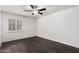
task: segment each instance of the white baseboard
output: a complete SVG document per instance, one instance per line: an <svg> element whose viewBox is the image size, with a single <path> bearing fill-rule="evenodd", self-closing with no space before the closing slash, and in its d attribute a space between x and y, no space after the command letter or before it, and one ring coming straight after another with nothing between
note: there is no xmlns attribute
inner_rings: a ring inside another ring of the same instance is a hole
<svg viewBox="0 0 79 59"><path fill-rule="evenodd" d="M66 42L54 40L53 39L41 36L37 36L39 37L47 39L53 41L61 43L67 45L77 48L79 48L79 46L73 45Z"/></svg>

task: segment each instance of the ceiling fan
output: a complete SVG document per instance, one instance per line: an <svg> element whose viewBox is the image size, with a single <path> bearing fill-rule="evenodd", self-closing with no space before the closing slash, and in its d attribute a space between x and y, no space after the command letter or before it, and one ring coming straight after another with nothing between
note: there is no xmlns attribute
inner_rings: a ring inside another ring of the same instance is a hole
<svg viewBox="0 0 79 59"><path fill-rule="evenodd" d="M26 12L32 12L32 16L33 15L37 13L41 15L43 15L42 11L46 11L46 8L38 9L40 7L36 5L28 5L34 10L23 10Z"/></svg>

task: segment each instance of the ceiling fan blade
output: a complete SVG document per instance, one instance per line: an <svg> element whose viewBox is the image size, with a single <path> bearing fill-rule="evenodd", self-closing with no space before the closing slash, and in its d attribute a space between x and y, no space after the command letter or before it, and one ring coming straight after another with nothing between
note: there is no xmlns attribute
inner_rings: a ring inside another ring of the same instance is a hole
<svg viewBox="0 0 79 59"><path fill-rule="evenodd" d="M38 13L42 15L44 14L40 12L39 12Z"/></svg>
<svg viewBox="0 0 79 59"><path fill-rule="evenodd" d="M32 12L32 10L23 10L26 12Z"/></svg>
<svg viewBox="0 0 79 59"><path fill-rule="evenodd" d="M29 6L33 9L34 9L34 6L32 5Z"/></svg>
<svg viewBox="0 0 79 59"><path fill-rule="evenodd" d="M45 11L47 9L45 8L41 8L43 9L39 9L38 11Z"/></svg>

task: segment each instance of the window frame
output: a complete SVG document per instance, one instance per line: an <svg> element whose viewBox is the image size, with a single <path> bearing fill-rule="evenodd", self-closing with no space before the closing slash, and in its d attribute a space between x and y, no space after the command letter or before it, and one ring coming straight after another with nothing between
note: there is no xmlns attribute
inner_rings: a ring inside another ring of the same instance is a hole
<svg viewBox="0 0 79 59"><path fill-rule="evenodd" d="M8 19L8 31L11 32L15 32L22 31L22 21L17 19ZM13 30L14 28L13 27L10 29L11 26L13 26L13 22L11 21L14 21L15 26L15 30ZM11 25L11 23L12 23L12 24ZM18 26L19 26L19 27L18 28ZM11 31L11 29L12 29L12 30Z"/></svg>

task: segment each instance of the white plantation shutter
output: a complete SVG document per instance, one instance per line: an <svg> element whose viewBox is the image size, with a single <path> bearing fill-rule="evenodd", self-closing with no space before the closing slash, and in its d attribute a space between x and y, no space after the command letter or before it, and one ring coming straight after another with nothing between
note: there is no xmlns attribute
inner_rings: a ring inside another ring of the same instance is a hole
<svg viewBox="0 0 79 59"><path fill-rule="evenodd" d="M9 28L8 27L9 31L17 31L22 30L22 21L20 20L9 19L9 26L8 24Z"/></svg>
<svg viewBox="0 0 79 59"><path fill-rule="evenodd" d="M22 24L21 20L17 20L17 30L22 30Z"/></svg>
<svg viewBox="0 0 79 59"><path fill-rule="evenodd" d="M9 20L9 31L15 31L15 25L16 27L15 20L11 19L9 19Z"/></svg>

